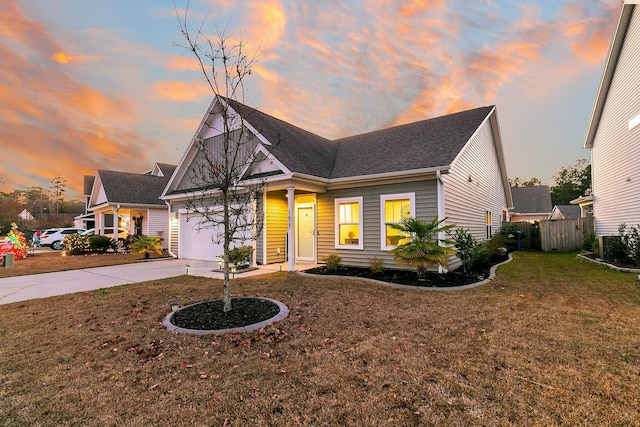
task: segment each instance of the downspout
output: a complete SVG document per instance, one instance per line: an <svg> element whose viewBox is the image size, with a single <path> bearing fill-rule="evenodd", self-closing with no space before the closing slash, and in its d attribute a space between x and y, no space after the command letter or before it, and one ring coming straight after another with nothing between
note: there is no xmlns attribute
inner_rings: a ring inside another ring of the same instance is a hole
<svg viewBox="0 0 640 427"><path fill-rule="evenodd" d="M167 204L168 210L169 229L169 233L168 252L170 256L177 259L178 257L176 254L171 251L171 248L172 224L171 224L173 212L172 213L171 201L165 201L166 206Z"/></svg>
<svg viewBox="0 0 640 427"><path fill-rule="evenodd" d="M443 183L441 179L441 173L439 169L436 173L437 200L437 209L438 221L444 220L445 216L445 210L444 201L445 203L444 194L444 187ZM444 232L438 232L439 245L441 245L441 240L445 239L445 235ZM438 272L443 274L444 269L438 264Z"/></svg>

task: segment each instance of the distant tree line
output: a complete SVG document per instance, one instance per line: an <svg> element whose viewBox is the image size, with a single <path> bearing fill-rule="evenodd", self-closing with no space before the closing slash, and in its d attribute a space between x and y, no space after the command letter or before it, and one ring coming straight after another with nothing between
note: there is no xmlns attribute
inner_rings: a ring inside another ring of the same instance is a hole
<svg viewBox="0 0 640 427"><path fill-rule="evenodd" d="M66 191L66 179L58 175L51 180L50 190L36 185L25 190L14 190L7 192L0 192L0 234L5 235L11 228L11 223L15 222L23 232L27 233L32 230L43 229L54 227L66 227L73 226L73 217L84 213L84 201L80 199L73 199L65 200L64 195ZM21 218L20 214L26 210L32 217Z"/></svg>
<svg viewBox="0 0 640 427"><path fill-rule="evenodd" d="M568 205L570 201L582 196L591 194L592 189L591 174L591 165L587 159L579 159L572 165L562 167L561 169L552 176L555 184L550 187L551 198L553 205ZM528 180L522 180L519 176L509 180L511 187L521 187L541 185L546 185L535 176Z"/></svg>

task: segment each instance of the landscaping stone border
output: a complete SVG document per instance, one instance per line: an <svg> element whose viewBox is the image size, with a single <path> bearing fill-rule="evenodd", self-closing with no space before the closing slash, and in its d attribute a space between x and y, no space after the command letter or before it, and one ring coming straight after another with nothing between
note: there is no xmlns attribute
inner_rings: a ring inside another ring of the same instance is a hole
<svg viewBox="0 0 640 427"><path fill-rule="evenodd" d="M258 323L241 327L228 329L214 330L205 330L181 328L171 323L171 319L173 318L174 312L169 313L164 319L162 323L168 330L178 333L183 333L195 335L222 335L235 332L247 332L259 329L281 320L287 317L289 313L287 306L279 301L267 298L251 297L237 297L239 298L263 300L271 302L278 306L280 310L276 316ZM203 303L205 300L197 303L191 304L181 308L181 309Z"/></svg>
<svg viewBox="0 0 640 427"><path fill-rule="evenodd" d="M331 277L335 278L337 277L352 280L362 280L387 286L400 289L412 289L424 291L452 291L470 289L491 282L495 277L495 272L498 267L512 261L513 259L512 253L507 253L508 259L491 267L490 270L489 277L481 281L462 286L441 287L418 286L397 284L364 277L341 276L337 275L323 276L326 277ZM317 277L322 277L322 275L300 272L296 272L299 274Z"/></svg>
<svg viewBox="0 0 640 427"><path fill-rule="evenodd" d="M598 264L605 266L611 269L619 272L628 273L636 273L640 274L640 269L634 268L620 267L602 260L590 258L582 254L577 254L577 257Z"/></svg>

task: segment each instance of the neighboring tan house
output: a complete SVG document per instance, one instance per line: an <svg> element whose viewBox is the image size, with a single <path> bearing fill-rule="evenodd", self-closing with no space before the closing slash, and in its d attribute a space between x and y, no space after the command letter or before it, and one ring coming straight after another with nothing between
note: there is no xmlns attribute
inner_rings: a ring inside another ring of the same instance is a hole
<svg viewBox="0 0 640 427"><path fill-rule="evenodd" d="M610 47L588 127L583 148L591 149L593 215L595 219L595 232L597 236L617 235L619 224L635 225L640 223L640 9L638 1L625 0L622 5L620 14Z"/></svg>
<svg viewBox="0 0 640 427"><path fill-rule="evenodd" d="M549 218L550 220L573 219L581 217L581 210L580 206L574 205L555 205L552 210L551 214Z"/></svg>
<svg viewBox="0 0 640 427"><path fill-rule="evenodd" d="M539 221L548 219L551 214L553 207L551 200L549 185L540 185L538 186L512 187L511 191L513 199L513 207L510 211L511 222L518 222L522 221L529 222Z"/></svg>
<svg viewBox="0 0 640 427"><path fill-rule="evenodd" d="M88 210L95 215L95 222L96 234L104 234L104 229L113 227L114 223L113 219L118 218L118 226L126 229L130 235L141 235L158 236L163 238L163 247L167 249L167 242L169 218L167 205L161 200L160 196L176 167L175 165L156 163L151 171L141 174L104 170L97 171L89 197Z"/></svg>
<svg viewBox="0 0 640 427"><path fill-rule="evenodd" d="M264 226L255 243L255 264L286 263L289 271L294 270L294 263L314 263L331 254L340 255L345 265L367 266L370 258L382 258L386 267L396 267L389 252L398 239L385 223L399 221L402 217L411 216L425 220L448 217L447 223L466 228L478 239L483 240L497 232L511 205L511 198L495 106L484 107L332 141L311 133L235 101L219 97L214 99L161 198L169 203L171 213L170 252L182 258L214 260L222 253L222 247L212 243L212 236L217 230L205 229L198 231L193 217L200 214L188 210L185 203L194 192L189 173L197 164L199 150L210 149L223 140L214 123L220 123L221 111L228 107L229 116L241 117L243 126L255 136L254 155L262 160L251 168L265 179L264 191L257 201L265 216Z"/></svg>

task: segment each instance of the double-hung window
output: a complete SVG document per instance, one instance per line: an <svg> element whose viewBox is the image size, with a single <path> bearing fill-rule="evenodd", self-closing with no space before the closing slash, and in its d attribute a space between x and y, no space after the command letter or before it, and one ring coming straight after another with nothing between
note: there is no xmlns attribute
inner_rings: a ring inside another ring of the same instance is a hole
<svg viewBox="0 0 640 427"><path fill-rule="evenodd" d="M486 211L485 213L486 233L486 238L489 239L492 237L492 212L490 211Z"/></svg>
<svg viewBox="0 0 640 427"><path fill-rule="evenodd" d="M362 226L362 213L363 197L353 197L351 198L345 198L335 199L335 236L336 248L353 249L363 249Z"/></svg>
<svg viewBox="0 0 640 427"><path fill-rule="evenodd" d="M385 195L380 196L381 216L381 249L388 250L393 248L408 241L409 236L393 228L388 224L397 224L406 218L415 216L415 193L401 193L403 194Z"/></svg>

